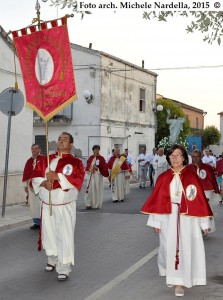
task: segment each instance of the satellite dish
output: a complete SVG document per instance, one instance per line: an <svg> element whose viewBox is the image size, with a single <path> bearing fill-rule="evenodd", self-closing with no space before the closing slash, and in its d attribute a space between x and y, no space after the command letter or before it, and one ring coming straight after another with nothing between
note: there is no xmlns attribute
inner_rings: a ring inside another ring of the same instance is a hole
<svg viewBox="0 0 223 300"><path fill-rule="evenodd" d="M23 93L19 90L14 90L16 89L11 87L4 90L0 93L0 111L4 114L8 116L10 114L14 116L20 113L24 106L24 97Z"/></svg>

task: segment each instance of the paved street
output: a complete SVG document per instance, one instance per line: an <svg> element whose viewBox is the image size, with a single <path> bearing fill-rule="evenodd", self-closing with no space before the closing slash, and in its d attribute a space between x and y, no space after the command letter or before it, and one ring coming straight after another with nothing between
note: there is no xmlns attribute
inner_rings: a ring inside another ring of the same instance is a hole
<svg viewBox="0 0 223 300"><path fill-rule="evenodd" d="M44 299L51 300L97 300L136 300L175 299L174 290L166 287L164 278L159 277L156 262L156 257L158 242L158 237L152 230L146 227L147 216L140 214L140 208L151 191L147 188L139 190L137 184L131 184L131 193L124 203L112 203L109 189L106 183L105 192L105 200L102 210L85 211L83 199L84 188L80 194L78 202L76 231L75 232L76 262L68 282L58 282L56 273L48 273L44 271L46 260L44 251L38 253L37 246L38 232L29 230L30 223L24 222L18 227L14 226L10 229L0 231L0 300L29 300L40 300ZM207 270L208 284L204 287L196 287L186 290L184 299L223 299L223 242L222 238L223 228L223 207L217 203L213 204L216 217L217 232L210 234L209 239L205 241L207 261ZM19 208L27 214L28 208L24 206ZM6 208L6 219L9 212L11 208Z"/></svg>

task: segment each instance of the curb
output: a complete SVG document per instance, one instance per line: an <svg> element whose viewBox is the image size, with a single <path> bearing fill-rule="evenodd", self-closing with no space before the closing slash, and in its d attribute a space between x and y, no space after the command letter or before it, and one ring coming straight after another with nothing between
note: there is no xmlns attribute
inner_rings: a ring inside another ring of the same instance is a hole
<svg viewBox="0 0 223 300"><path fill-rule="evenodd" d="M8 224L4 224L1 226L0 227L0 231L1 231L14 228L27 224L31 223L32 221L31 217L30 219L20 221L16 221L13 223Z"/></svg>

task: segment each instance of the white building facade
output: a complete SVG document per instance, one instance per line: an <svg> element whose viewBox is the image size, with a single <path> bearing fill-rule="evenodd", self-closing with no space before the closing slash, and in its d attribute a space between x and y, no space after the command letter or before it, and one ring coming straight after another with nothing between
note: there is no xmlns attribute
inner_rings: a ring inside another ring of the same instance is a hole
<svg viewBox="0 0 223 300"><path fill-rule="evenodd" d="M18 115L12 116L11 123L9 151L8 174L7 179L6 205L14 204L18 204L25 201L25 194L22 185L22 174L25 162L31 155L31 150L33 130L33 112L25 107ZM0 74L1 78L0 83L0 93L9 87L15 88L15 76L14 55L11 41L7 36L3 28L0 25ZM0 164L0 191L1 195L0 206L2 206L5 175L5 164L8 130L8 116L0 112L0 151L1 155ZM16 63L17 77L19 87L25 98L24 88L19 65L17 57L15 59Z"/></svg>
<svg viewBox="0 0 223 300"><path fill-rule="evenodd" d="M48 122L49 142L50 151L54 151L58 135L63 131L68 131L74 136L75 154L85 160L92 154L92 146L98 143L101 147L101 154L106 158L115 146L119 146L122 153L126 147L136 160L138 158L140 146L146 146L148 154L155 145L155 134L156 116L153 111L155 107L156 83L157 74L113 56L106 53L77 45L71 44L77 93L77 101L63 110ZM33 111L25 107L18 115L12 117L10 136L10 145L7 184L7 194L6 205L24 203L26 197L22 184L22 175L24 166L27 160L31 155L31 145L38 142L42 147L44 153L46 149L46 138L45 125L37 115L33 115ZM10 87L15 87L15 77L14 54L11 41L7 36L4 30L0 26L0 71L1 75L0 92ZM0 167L0 190L3 194L5 175L5 157L7 144L8 124L8 117L0 111L0 136L1 140L0 147L1 154ZM25 98L25 92L18 58L15 57L18 85ZM82 93L88 90L92 96L87 102ZM137 164L134 164L133 171L137 172Z"/></svg>
<svg viewBox="0 0 223 300"><path fill-rule="evenodd" d="M49 123L49 140L54 146L58 136L62 131L69 131L74 137L74 143L76 150L78 149L83 158L87 159L92 153L92 146L98 143L101 147L101 154L106 158L115 146L119 146L122 153L126 147L136 160L138 156L140 147L145 146L149 154L155 144L156 116L153 111L155 107L156 83L157 74L149 71L106 53L87 48L73 44L71 44L77 93L77 100L68 108L62 111L60 116L54 117ZM45 131L44 127L37 116L34 121L34 125L33 140L38 141L40 137L44 137ZM92 96L91 103L87 102L83 94L87 89ZM137 170L136 163L132 170Z"/></svg>

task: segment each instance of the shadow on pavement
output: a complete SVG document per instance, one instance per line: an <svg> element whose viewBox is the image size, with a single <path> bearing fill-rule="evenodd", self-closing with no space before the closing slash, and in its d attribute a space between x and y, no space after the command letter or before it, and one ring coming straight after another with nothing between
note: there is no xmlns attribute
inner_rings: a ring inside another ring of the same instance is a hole
<svg viewBox="0 0 223 300"><path fill-rule="evenodd" d="M112 202L111 193L109 186L110 185L105 185L104 196L104 200L102 209L95 209L87 210L85 209L84 200L84 188L81 190L83 190L79 198L78 203L77 210L78 212L97 213L109 213L130 214L140 214L140 212L141 208L148 197L151 193L152 189L147 186L145 189L139 189L138 184L132 184L131 187L130 194L127 195L125 200L122 202L114 203Z"/></svg>

